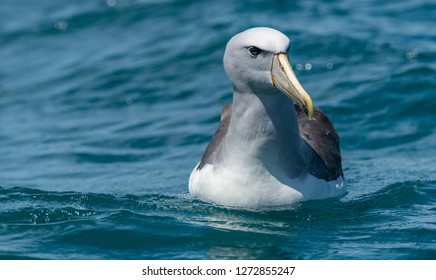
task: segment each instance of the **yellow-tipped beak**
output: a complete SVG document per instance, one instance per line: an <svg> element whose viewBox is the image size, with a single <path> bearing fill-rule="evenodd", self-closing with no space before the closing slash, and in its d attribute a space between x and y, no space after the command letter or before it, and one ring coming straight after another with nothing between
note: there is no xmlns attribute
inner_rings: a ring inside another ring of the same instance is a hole
<svg viewBox="0 0 436 280"><path fill-rule="evenodd" d="M284 53L279 53L274 56L272 64L271 73L273 84L277 88L292 100L306 112L310 120L313 118L314 110L312 100L308 93L304 89L299 82L294 73L288 59L287 55Z"/></svg>

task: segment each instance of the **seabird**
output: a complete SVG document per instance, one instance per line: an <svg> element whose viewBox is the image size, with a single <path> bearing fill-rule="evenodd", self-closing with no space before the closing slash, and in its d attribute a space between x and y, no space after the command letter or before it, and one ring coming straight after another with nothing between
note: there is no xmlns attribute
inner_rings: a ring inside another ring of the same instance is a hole
<svg viewBox="0 0 436 280"><path fill-rule="evenodd" d="M287 36L273 28L259 27L246 30L232 37L226 47L224 58L224 68L233 85L233 102L224 106L221 113L221 122L199 163L193 170L189 179L189 190L192 195L204 201L215 203L220 205L252 208L287 205L304 200L322 199L342 195L347 191L342 168L338 135L329 119L323 111L314 107L311 98L298 81L288 60L289 40Z"/></svg>

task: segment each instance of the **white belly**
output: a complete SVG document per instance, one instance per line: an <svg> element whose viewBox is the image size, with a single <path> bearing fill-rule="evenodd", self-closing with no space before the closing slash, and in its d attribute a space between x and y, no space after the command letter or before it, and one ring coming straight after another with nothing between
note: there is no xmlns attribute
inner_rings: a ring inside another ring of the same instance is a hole
<svg viewBox="0 0 436 280"><path fill-rule="evenodd" d="M217 166L206 164L201 170L197 170L197 165L191 173L189 181L189 190L192 195L204 201L210 202L227 206L246 207L251 208L288 205L296 202L305 200L322 199L343 195L346 191L346 186L343 177L328 182L317 178L309 174L296 178L291 178L284 176L273 177L266 169L261 167L242 170L237 168L227 168L223 166Z"/></svg>

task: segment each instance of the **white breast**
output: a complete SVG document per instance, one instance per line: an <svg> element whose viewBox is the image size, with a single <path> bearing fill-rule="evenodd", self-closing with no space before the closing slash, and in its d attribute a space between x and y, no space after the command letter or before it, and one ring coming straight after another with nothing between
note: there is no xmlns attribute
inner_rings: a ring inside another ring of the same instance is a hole
<svg viewBox="0 0 436 280"><path fill-rule="evenodd" d="M248 168L242 167L238 168L233 165L231 169L225 166L216 166L207 164L199 171L196 166L190 175L189 184L189 190L192 195L204 201L216 203L221 205L252 208L289 205L299 201L308 200L329 198L341 195L346 192L346 186L343 178L341 177L336 180L328 182L317 178L309 174L293 179L283 176L279 178L273 176L265 169L260 166Z"/></svg>

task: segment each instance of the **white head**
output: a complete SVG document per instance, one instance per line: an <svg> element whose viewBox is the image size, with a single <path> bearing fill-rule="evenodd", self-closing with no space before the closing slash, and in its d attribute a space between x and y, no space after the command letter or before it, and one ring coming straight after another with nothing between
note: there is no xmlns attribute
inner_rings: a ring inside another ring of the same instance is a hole
<svg viewBox="0 0 436 280"><path fill-rule="evenodd" d="M227 74L238 92L243 93L268 93L275 94L277 88L285 94L306 111L311 118L313 111L313 106L310 97L302 87L295 76L293 72L286 54L288 51L290 42L287 36L280 32L274 29L263 27L260 27L247 30L233 36L227 44L226 50L224 56L224 67Z"/></svg>

